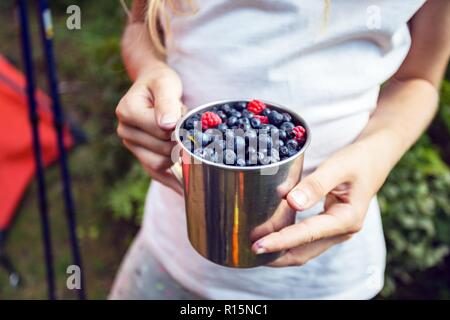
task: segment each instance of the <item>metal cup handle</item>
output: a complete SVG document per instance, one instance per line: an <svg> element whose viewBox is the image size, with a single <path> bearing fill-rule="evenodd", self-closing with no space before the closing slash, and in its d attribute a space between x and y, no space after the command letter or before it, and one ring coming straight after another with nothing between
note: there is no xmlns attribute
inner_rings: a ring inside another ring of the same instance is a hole
<svg viewBox="0 0 450 320"><path fill-rule="evenodd" d="M169 169L172 174L176 179L180 185L182 188L183 186L183 176L181 163L178 161L177 160Z"/></svg>

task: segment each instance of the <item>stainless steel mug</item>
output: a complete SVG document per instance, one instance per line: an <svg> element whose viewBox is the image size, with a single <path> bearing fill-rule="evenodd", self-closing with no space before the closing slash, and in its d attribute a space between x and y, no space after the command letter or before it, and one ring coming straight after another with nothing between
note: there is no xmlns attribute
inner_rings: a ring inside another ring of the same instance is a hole
<svg viewBox="0 0 450 320"><path fill-rule="evenodd" d="M295 155L277 163L272 163L264 166L238 167L207 161L190 152L182 143L180 139L180 130L185 120L194 114L211 108L216 105L236 102L231 100L212 102L198 107L190 111L179 121L174 133L176 141L181 149L180 161L172 167L172 171L179 179L183 186L187 218L188 236L193 247L200 255L217 264L228 267L245 268L254 267L267 264L280 256L282 252L255 255L251 249L252 243L262 237L272 232L279 230L295 222L295 213L288 205L285 197L290 190L299 182L303 168L304 154L311 140L311 134L307 123L293 111L271 102L263 101L277 111L287 112L306 129L306 141L302 149Z"/></svg>

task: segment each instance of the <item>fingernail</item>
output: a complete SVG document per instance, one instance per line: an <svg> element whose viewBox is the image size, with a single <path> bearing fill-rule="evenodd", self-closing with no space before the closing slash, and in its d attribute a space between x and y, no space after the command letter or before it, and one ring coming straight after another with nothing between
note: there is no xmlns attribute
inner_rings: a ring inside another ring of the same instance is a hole
<svg viewBox="0 0 450 320"><path fill-rule="evenodd" d="M263 246L261 242L258 242L256 243L257 249L255 253L258 254L262 254L266 252L266 250Z"/></svg>
<svg viewBox="0 0 450 320"><path fill-rule="evenodd" d="M308 197L307 197L306 193L300 190L296 190L291 193L292 200L296 203L299 208L304 208L306 205L308 201Z"/></svg>
<svg viewBox="0 0 450 320"><path fill-rule="evenodd" d="M169 114L165 115L163 115L160 120L160 124L164 126L168 126L175 125L178 119L176 116Z"/></svg>

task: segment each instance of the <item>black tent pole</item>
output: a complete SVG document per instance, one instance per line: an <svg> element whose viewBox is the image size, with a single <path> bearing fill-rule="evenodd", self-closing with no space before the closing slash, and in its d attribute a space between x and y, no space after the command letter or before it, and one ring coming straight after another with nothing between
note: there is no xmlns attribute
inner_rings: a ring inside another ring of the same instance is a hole
<svg viewBox="0 0 450 320"><path fill-rule="evenodd" d="M85 292L84 287L82 261L76 231L76 219L75 208L71 188L71 179L68 167L67 154L64 145L64 117L59 96L57 76L55 59L53 49L53 27L51 23L51 14L46 0L38 0L39 8L39 17L42 43L43 43L45 59L47 63L47 69L50 93L52 100L52 109L54 117L54 123L57 136L57 141L59 153L59 161L63 185L64 199L68 224L70 242L73 258L73 263L81 269L80 278L81 285L78 291L79 299L85 299Z"/></svg>
<svg viewBox="0 0 450 320"><path fill-rule="evenodd" d="M42 232L44 247L44 255L46 266L46 271L48 286L48 297L52 300L56 299L55 282L55 278L53 264L53 258L48 213L48 207L44 173L44 169L42 157L38 125L39 117L38 119L37 105L35 95L35 87L33 67L32 56L32 48L29 27L29 22L26 4L26 0L18 0L19 15L21 30L21 37L24 65L26 77L26 87L29 109L29 113L32 131L32 138L35 161L37 176L39 199L39 206Z"/></svg>

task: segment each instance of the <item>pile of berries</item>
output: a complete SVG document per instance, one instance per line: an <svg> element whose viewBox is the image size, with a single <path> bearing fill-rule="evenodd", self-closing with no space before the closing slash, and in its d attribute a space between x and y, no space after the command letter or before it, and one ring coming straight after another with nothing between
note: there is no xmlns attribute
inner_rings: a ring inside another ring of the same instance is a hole
<svg viewBox="0 0 450 320"><path fill-rule="evenodd" d="M203 159L218 163L236 166L248 166L265 165L283 160L296 154L304 146L306 139L306 131L288 112L279 112L259 100L253 100L249 102L240 101L213 106L209 110L190 116L183 124L180 134L180 139L187 149Z"/></svg>

